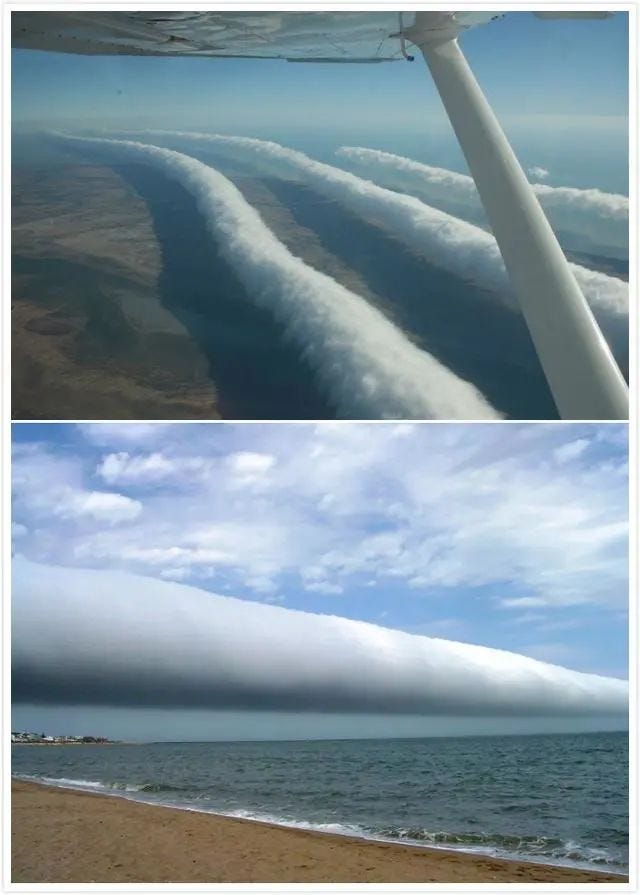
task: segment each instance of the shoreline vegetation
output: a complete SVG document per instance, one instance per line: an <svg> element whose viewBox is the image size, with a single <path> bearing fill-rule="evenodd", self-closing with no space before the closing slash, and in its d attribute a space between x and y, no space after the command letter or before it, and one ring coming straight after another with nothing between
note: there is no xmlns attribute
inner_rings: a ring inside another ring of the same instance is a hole
<svg viewBox="0 0 640 895"><path fill-rule="evenodd" d="M505 882L628 883L627 876L430 848L378 842L345 836L292 828L249 820L149 804L107 795L59 788L12 778L12 883L94 882L163 882L364 883L448 882L453 883Z"/></svg>

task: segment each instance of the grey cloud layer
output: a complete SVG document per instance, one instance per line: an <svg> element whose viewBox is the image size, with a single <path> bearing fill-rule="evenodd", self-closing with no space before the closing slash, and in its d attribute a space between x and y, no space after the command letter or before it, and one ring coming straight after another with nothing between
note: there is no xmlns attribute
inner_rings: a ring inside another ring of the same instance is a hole
<svg viewBox="0 0 640 895"><path fill-rule="evenodd" d="M582 715L625 714L628 706L628 684L620 680L579 673L500 650L413 635L362 622L246 602L184 586L111 571L89 571L39 565L19 559L14 564L12 653L14 701L119 705L175 706L457 715Z"/></svg>
<svg viewBox="0 0 640 895"><path fill-rule="evenodd" d="M342 163L362 176L370 178L383 186L401 190L426 201L455 201L477 213L481 211L480 200L472 178L466 175L420 163L408 158L390 153L361 147L341 147L336 154ZM546 212L552 225L560 229L585 236L596 246L614 249L626 257L628 253L629 199L621 195L606 193L597 189L579 189L534 183L533 188ZM539 175L542 169L532 169L531 173Z"/></svg>
<svg viewBox="0 0 640 895"><path fill-rule="evenodd" d="M175 151L129 141L66 137L56 137L76 145L101 147L129 159L153 164L185 187L194 196L212 234L217 238L220 248L255 301L264 306L281 322L287 336L301 348L341 415L350 418L435 418L488 419L500 416L473 385L461 379L407 339L400 330L363 299L329 277L307 266L287 250L228 179L204 163Z"/></svg>

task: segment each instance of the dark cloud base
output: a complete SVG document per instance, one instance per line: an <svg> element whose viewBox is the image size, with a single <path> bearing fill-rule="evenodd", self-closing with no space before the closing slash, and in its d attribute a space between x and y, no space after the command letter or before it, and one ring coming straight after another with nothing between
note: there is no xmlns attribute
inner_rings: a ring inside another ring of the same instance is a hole
<svg viewBox="0 0 640 895"><path fill-rule="evenodd" d="M625 681L576 672L505 651L415 635L334 616L319 615L220 596L193 587L112 571L98 571L46 566L17 559L14 563L13 616L13 697L16 702L158 707L323 712L490 716L560 716L619 715L627 712L629 687Z"/></svg>

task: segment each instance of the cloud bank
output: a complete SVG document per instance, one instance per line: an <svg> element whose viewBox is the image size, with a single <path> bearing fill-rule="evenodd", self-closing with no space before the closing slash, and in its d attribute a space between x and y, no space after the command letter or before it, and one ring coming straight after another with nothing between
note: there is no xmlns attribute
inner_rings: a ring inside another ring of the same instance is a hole
<svg viewBox="0 0 640 895"><path fill-rule="evenodd" d="M505 651L410 634L359 621L246 602L185 586L112 571L92 571L40 565L19 559L14 562L12 629L13 701L18 702L350 712L384 712L441 715L567 716L625 714L628 708L628 685L625 681L576 672Z"/></svg>
<svg viewBox="0 0 640 895"><path fill-rule="evenodd" d="M205 143L227 152L237 160L248 161L275 176L301 178L303 182L385 229L432 263L493 292L507 297L511 304L515 301L500 251L494 237L483 229L430 206L412 196L393 192L338 168L314 160L302 153L273 142L251 138L186 132L149 131L155 136L185 140L194 144ZM575 264L569 265L593 311L605 326L607 317L627 317L629 304L628 286L624 281Z"/></svg>
<svg viewBox="0 0 640 895"><path fill-rule="evenodd" d="M532 187L554 228L586 237L590 246L615 250L616 255L628 256L629 201L627 197L594 189L580 189L568 187L557 187L535 182ZM362 176L370 178L383 186L401 190L427 202L433 201L454 202L466 207L476 215L482 213L482 207L473 179L466 175L420 163L408 158L390 153L361 147L340 147L336 153L342 163ZM541 180L549 176L549 172L542 168L529 168L529 174Z"/></svg>
<svg viewBox="0 0 640 895"><path fill-rule="evenodd" d="M56 136L75 145L107 149L121 157L154 165L193 194L209 229L250 295L280 321L287 337L297 344L340 414L348 418L436 418L487 419L500 417L474 386L456 376L427 353L416 347L399 329L362 298L324 274L315 270L287 251L228 178L203 163L178 152L131 141Z"/></svg>

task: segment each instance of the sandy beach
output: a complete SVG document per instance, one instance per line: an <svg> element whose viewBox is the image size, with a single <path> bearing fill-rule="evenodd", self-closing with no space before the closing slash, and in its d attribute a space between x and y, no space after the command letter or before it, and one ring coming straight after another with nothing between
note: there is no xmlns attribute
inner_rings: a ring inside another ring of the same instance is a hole
<svg viewBox="0 0 640 895"><path fill-rule="evenodd" d="M278 826L142 804L110 796L66 790L12 780L12 882L192 882L406 882L567 882L627 882L627 877L429 849L363 841L359 839L284 828Z"/></svg>

